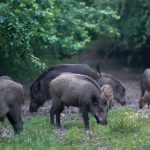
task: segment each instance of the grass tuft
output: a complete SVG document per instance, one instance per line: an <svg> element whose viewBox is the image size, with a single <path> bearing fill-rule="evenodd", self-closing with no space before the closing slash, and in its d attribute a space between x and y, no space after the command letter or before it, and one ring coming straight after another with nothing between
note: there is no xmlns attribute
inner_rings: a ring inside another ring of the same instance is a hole
<svg viewBox="0 0 150 150"><path fill-rule="evenodd" d="M130 109L121 109L116 111L116 110L111 113L110 112L109 119L109 126L110 132L124 133L127 133L139 131L143 123L143 122L138 114L139 113L137 113Z"/></svg>

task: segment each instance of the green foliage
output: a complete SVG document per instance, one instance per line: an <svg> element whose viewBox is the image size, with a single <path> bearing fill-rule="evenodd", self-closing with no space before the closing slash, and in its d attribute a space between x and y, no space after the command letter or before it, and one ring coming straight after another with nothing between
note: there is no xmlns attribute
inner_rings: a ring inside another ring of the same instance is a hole
<svg viewBox="0 0 150 150"><path fill-rule="evenodd" d="M11 0L1 0L0 5L0 69L1 67L0 75L8 74L9 75L18 77L26 75L26 70L32 74L38 73L46 68L51 63L50 58L59 59L73 56L81 52L84 48L91 40L95 40L103 35L115 38L116 40L115 45L115 49L113 49L114 54L123 56L127 55L127 63L131 63L132 61L148 63L149 62L150 32L150 4L149 0L137 0L132 2L128 0L107 0L103 1L97 0L78 0L76 1L70 0ZM30 66L26 65L23 64L30 64Z"/></svg>
<svg viewBox="0 0 150 150"><path fill-rule="evenodd" d="M150 6L147 2L149 1L144 1L138 0L133 2L131 6L129 0L127 0L121 5L124 5L124 12L122 12L122 14L120 22L120 26L119 26L121 30L120 30L122 35L123 45L126 46L127 49L131 49L138 50L144 45L147 39L150 35L149 27L147 25L149 24L150 20L150 15L149 17L150 9L149 11ZM127 11L129 13L124 13Z"/></svg>
<svg viewBox="0 0 150 150"><path fill-rule="evenodd" d="M141 0L133 1L131 6L131 1L127 0L121 4L123 9L121 16L121 18L118 24L118 27L120 30L121 37L120 37L118 45L122 49L126 52L127 51L128 52L130 57L128 57L129 64L136 56L137 62L141 62L145 60L142 59L146 59L144 55L145 54L149 54L148 51L148 50L150 46L150 40L149 42L150 34L149 26L150 24L150 4L148 0L142 1Z"/></svg>
<svg viewBox="0 0 150 150"><path fill-rule="evenodd" d="M150 50L149 52L150 46L150 27L149 29L150 23L150 1L148 0L138 0L134 1L126 0L107 0L103 1L101 0L97 0L91 1L93 0L88 0L87 2L86 0L88 6L96 4L100 9L101 10L106 9L110 9L109 13L114 14L110 11L112 10L117 14L116 17L116 21L112 19L112 25L116 27L111 30L111 26L110 28L108 27L107 29L110 29L110 32L116 32L116 28L120 31L116 34L119 35L114 37L115 41L113 42L113 46L107 48L103 47L104 50L100 50L101 52L105 51L106 55L110 53L106 51L114 52L113 53L114 55L123 57L128 65L133 63L138 65L137 66L144 64L148 67L149 67L150 63L149 54L150 56ZM100 41L103 41L103 38L100 38ZM109 45L110 40L106 46ZM110 17L108 21L111 21ZM103 42L107 42L107 40ZM110 35L109 33L107 36Z"/></svg>
<svg viewBox="0 0 150 150"><path fill-rule="evenodd" d="M11 13L9 9L9 5L5 4L2 3L0 6L0 15L1 13L0 20L0 30L1 40L0 44L1 54L1 58L2 56L6 59L10 58L9 59L9 61L12 62L16 63L20 61L26 54L30 52L30 46L29 41L30 43L29 34L28 36L27 31L25 28L24 24L21 23L18 17Z"/></svg>
<svg viewBox="0 0 150 150"><path fill-rule="evenodd" d="M33 56L32 52L32 48L30 43L31 38L31 34L26 26L28 25L24 23L25 21L26 20L22 21L20 17L24 18L24 16L20 16L19 12L17 15L17 11L19 8L14 9L15 5L13 1L5 3L1 3L0 8L0 36L1 40L0 45L0 64L1 70L0 74L5 75L3 74L8 74L19 77L20 75L21 68L23 67L24 63L28 63L29 62L33 62L35 69L45 69L45 64L41 62L40 61L37 57ZM30 66L27 66L24 68L29 70ZM33 65L30 63L32 69Z"/></svg>
<svg viewBox="0 0 150 150"><path fill-rule="evenodd" d="M104 8L109 7L117 12L117 15L120 16L120 19L116 21L115 26L119 31L119 33L120 33L115 42L114 45L113 51L116 56L120 56L120 55L124 58L128 58L126 60L127 64L136 63L140 64L144 63L148 66L150 63L148 55L150 54L149 50L150 46L150 27L149 29L150 23L150 1L148 0L136 0L131 2L130 0L116 0L112 1L110 0L106 0L104 1L99 1L100 4L101 2L101 7Z"/></svg>
<svg viewBox="0 0 150 150"><path fill-rule="evenodd" d="M19 65L17 65L26 61L30 61L33 65L35 69L33 70L41 70L45 69L47 64L44 64L40 59L45 56L50 56L56 58L60 58L69 57L73 55L77 54L92 40L97 38L101 34L108 34L113 36L119 33L118 32L117 29L112 26L112 21L117 19L118 17L115 12L110 8L100 8L99 3L94 3L91 5L86 5L85 1L59 0L9 0L11 1L2 0L0 4L0 38L2 39L0 43L0 57L1 57L0 61L1 67L6 68L1 70L1 74L7 74L5 73L13 74L12 67L16 72Z"/></svg>

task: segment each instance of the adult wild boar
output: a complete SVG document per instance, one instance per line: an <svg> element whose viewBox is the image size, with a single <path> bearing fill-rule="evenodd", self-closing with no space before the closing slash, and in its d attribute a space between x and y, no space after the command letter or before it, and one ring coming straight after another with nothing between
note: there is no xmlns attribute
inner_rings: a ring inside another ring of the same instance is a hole
<svg viewBox="0 0 150 150"><path fill-rule="evenodd" d="M113 96L114 100L118 101L121 105L125 105L126 104L125 93L125 88L124 86L118 79L113 76L109 74L103 73L101 73L101 77L98 81L98 82L101 87L106 84L111 85L113 89Z"/></svg>
<svg viewBox="0 0 150 150"><path fill-rule="evenodd" d="M43 105L46 100L51 98L50 94L48 88L49 90L49 84L51 80L52 80L59 75L61 74L59 73L67 72L76 73L90 76L91 77L96 80L98 80L100 78L100 74L98 73L89 66L85 64L59 64L61 65L56 65L51 67L46 71L41 74L32 84L30 87L31 98L30 107L31 108L29 108L31 112L36 112L39 107L39 106Z"/></svg>
<svg viewBox="0 0 150 150"><path fill-rule="evenodd" d="M1 76L3 77L0 77L0 119L3 120L6 116L13 127L15 133L19 133L23 128L23 124L21 116L21 105L23 104L24 100L24 93L23 86L20 84L12 80L11 79L11 78L5 76Z"/></svg>
<svg viewBox="0 0 150 150"><path fill-rule="evenodd" d="M74 106L79 107L82 114L85 126L85 130L89 128L89 121L88 112L91 112L94 116L96 118L97 122L103 125L107 125L107 118L108 104L106 98L101 92L100 86L90 77L84 75L68 73L64 73L54 79L50 82L50 88L49 88L51 96L52 102L52 106L50 110L50 121L53 126L54 124L54 117L56 114L56 124L61 127L60 120L60 115L64 108L64 106Z"/></svg>
<svg viewBox="0 0 150 150"><path fill-rule="evenodd" d="M145 92L147 92L145 91L150 92L150 69L146 69L143 73L141 77L140 88L141 86L141 96L140 101L144 95ZM142 108L141 105L139 105L139 108ZM139 100L139 104L141 103Z"/></svg>

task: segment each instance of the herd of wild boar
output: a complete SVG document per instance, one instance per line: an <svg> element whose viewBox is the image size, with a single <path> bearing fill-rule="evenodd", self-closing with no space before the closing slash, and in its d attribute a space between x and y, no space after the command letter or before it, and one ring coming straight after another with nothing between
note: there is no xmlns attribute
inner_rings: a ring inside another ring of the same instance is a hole
<svg viewBox="0 0 150 150"><path fill-rule="evenodd" d="M113 107L113 100L115 100L122 105L126 105L125 92L125 88L123 84L119 80L113 76L109 74L104 73L100 73L96 71L89 66L85 64L59 64L51 67L46 71L41 74L32 84L30 87L30 93L31 99L29 108L30 112L36 112L40 106L44 104L46 100L51 99L52 103L50 110L50 123L53 125L61 126L60 118L65 106L72 106L79 107L81 113L83 118L85 129L89 129L89 119L88 112L92 113L98 123L105 125L107 124L107 113L109 109ZM23 124L21 116L21 106L25 99L25 95L23 86L21 84L14 81L8 76L0 76L0 121L2 121L6 116L9 121L13 127L15 133L19 133L23 128ZM149 109L150 99L150 69L146 69L141 77L141 96L139 102L139 108L143 108L147 104Z"/></svg>

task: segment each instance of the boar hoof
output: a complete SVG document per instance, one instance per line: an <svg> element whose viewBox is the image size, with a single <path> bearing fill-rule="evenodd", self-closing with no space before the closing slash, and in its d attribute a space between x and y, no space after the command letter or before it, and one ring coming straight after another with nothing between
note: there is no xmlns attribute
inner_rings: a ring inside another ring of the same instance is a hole
<svg viewBox="0 0 150 150"><path fill-rule="evenodd" d="M21 123L22 124L18 124L14 125L14 130L15 134L19 134L23 129L23 124Z"/></svg>
<svg viewBox="0 0 150 150"><path fill-rule="evenodd" d="M59 128L61 128L61 124L57 124L55 125Z"/></svg>

